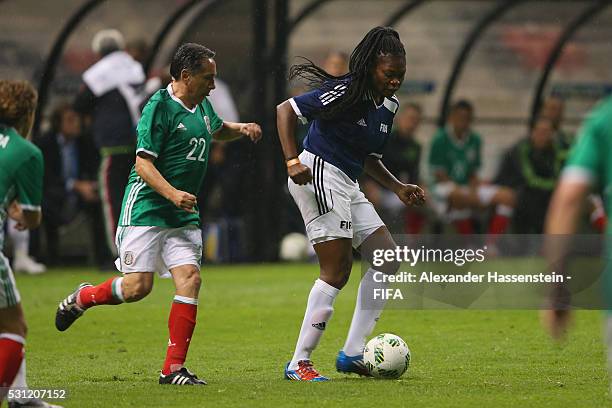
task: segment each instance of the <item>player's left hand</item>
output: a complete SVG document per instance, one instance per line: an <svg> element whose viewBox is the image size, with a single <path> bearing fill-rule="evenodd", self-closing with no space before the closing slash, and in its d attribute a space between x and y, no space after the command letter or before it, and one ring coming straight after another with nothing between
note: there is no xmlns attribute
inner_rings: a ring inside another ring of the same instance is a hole
<svg viewBox="0 0 612 408"><path fill-rule="evenodd" d="M425 194L423 190L418 185L410 184L404 184L395 192L398 197L405 205L410 206L420 206L424 204L425 200Z"/></svg>
<svg viewBox="0 0 612 408"><path fill-rule="evenodd" d="M252 142L257 143L262 137L262 131L260 126L256 123L246 123L242 125L240 129L240 133L245 136L249 137Z"/></svg>

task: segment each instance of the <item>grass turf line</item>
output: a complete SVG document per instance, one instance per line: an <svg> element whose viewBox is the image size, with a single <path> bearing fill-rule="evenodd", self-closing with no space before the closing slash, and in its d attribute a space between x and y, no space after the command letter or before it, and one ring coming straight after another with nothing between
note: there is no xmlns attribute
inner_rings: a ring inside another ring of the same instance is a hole
<svg viewBox="0 0 612 408"><path fill-rule="evenodd" d="M317 369L333 379L328 383L313 384L289 382L282 379L284 365L291 357L303 315L307 296L317 272L316 265L204 266L198 320L186 366L210 383L205 387L172 387L157 385L158 374L164 359L167 339L167 319L174 289L170 280L156 279L152 293L141 302L116 306L100 306L89 311L66 332L58 333L53 324L56 304L83 280L98 284L110 276L87 269L52 270L41 276L18 275L17 280L29 326L27 347L28 381L31 388L66 388L69 398L60 402L67 407L167 407L200 406L249 407L294 406L353 407L365 406L458 407L488 406L505 407L599 407L608 405L604 347L601 338L601 312L580 311L568 343L555 345L543 334L536 311L518 311L386 310L373 333L392 332L404 338L412 351L411 368L400 380L385 381L345 376L334 371L335 356L344 343L354 306L359 270L355 268L350 282L336 300L334 315L313 358Z"/></svg>

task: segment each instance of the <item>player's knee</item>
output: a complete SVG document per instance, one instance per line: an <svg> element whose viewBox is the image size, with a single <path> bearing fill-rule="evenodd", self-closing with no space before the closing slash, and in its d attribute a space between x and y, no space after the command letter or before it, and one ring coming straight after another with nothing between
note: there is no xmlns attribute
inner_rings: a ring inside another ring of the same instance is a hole
<svg viewBox="0 0 612 408"><path fill-rule="evenodd" d="M347 260L342 260L339 264L332 268L328 268L328 270L321 270L322 279L329 284L337 289L341 289L345 286L349 279L352 267L352 256Z"/></svg>
<svg viewBox="0 0 612 408"><path fill-rule="evenodd" d="M194 266L182 272L180 278L178 279L177 286L180 286L177 289L181 288L196 292L199 291L202 282L199 270L197 267Z"/></svg>
<svg viewBox="0 0 612 408"><path fill-rule="evenodd" d="M399 262L395 260L388 262L384 262L381 266L377 267L373 268L388 275L392 275L396 274L400 267L400 262Z"/></svg>
<svg viewBox="0 0 612 408"><path fill-rule="evenodd" d="M0 326L0 333L8 333L15 334L26 339L28 330L27 324L23 316L18 318L11 320L7 322L3 322Z"/></svg>

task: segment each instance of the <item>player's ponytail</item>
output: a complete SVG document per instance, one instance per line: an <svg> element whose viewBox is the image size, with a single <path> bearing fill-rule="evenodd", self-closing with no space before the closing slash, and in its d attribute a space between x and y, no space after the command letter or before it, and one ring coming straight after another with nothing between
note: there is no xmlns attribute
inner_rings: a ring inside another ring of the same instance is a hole
<svg viewBox="0 0 612 408"><path fill-rule="evenodd" d="M381 55L405 56L405 50L397 32L389 27L375 27L367 33L350 55L348 74L338 77L331 75L308 59L302 64L293 65L290 70L289 79L301 78L307 86L325 91L332 91L339 85L349 85L343 95L320 110L315 116L327 120L332 119L361 101L370 91L370 74L376 63L377 57Z"/></svg>

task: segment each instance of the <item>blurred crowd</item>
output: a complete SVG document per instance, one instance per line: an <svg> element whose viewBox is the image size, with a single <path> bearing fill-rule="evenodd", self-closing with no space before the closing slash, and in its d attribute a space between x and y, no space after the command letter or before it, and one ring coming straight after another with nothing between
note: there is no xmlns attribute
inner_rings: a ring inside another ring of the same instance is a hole
<svg viewBox="0 0 612 408"><path fill-rule="evenodd" d="M116 253L114 237L127 179L134 161L135 129L142 108L151 94L172 80L166 72L148 79L142 68L149 51L146 43L139 40L127 44L119 31L101 30L93 39L92 48L99 59L83 73L80 91L74 98L57 102L52 110L47 131L33 139L45 156L45 172L42 228L29 234L8 226L14 270L32 273L43 273L48 265L66 264L72 257L111 270ZM403 182L417 184L425 188L429 204L421 208L405 208L396 196L365 176L360 180L361 187L393 232L410 234L455 232L462 234L541 233L546 210L567 154L573 143L574 135L564 130L564 100L551 94L542 102L541 108L528 133L505 153L495 177L490 180L482 180L478 173L483 161L482 152L487 137L476 132L477 114L470 100L457 100L452 104L446 125L431 135L422 135L419 129L424 116L421 106L406 99L402 100L383 159L387 168ZM240 198L238 152L222 143L214 143L211 149L208 173L198 200L204 220L205 257L211 261L243 260L244 216ZM210 99L220 117L235 122L239 121L238 113L227 84L218 78ZM592 195L589 200L586 228L601 233L607 223L600 195ZM326 56L322 65L328 73L338 76L348 73L348 55L334 50ZM67 254L62 251L62 241L75 239L89 243L86 254ZM302 231L303 227L297 210L288 209L285 233ZM301 84L292 84L289 91L293 96L307 91ZM297 133L301 142L307 133L307 126L301 126ZM75 235L89 234L88 238Z"/></svg>
<svg viewBox="0 0 612 408"><path fill-rule="evenodd" d="M451 106L446 124L431 135L423 135L419 129L425 115L420 105L400 97L401 106L395 118L391 135L382 160L391 173L406 183L418 184L425 189L428 201L426 207L406 208L393 193L384 189L369 177L363 176L360 181L362 189L393 233L400 234L443 233L471 234L476 233L499 234L504 233L539 234L543 232L546 211L563 166L574 140L574 135L564 129L565 100L555 95L549 95L542 101L540 109L527 134L505 152L494 177L489 180L482 179L478 174L486 157L482 156L483 146L486 142L486 135L480 135L475 129L477 114L470 100L456 100ZM607 221L600 195L594 194L589 197L584 226L585 232L600 233L604 231ZM323 65L327 71L337 76L348 73L348 56L339 52L330 52ZM295 94L304 91L298 86L291 92ZM302 136L307 132L307 128L302 128Z"/></svg>
<svg viewBox="0 0 612 408"><path fill-rule="evenodd" d="M47 266L63 265L73 262L93 264L103 270L113 270L116 253L114 238L127 180L135 159L136 129L140 114L150 95L171 82L167 68L161 75L147 78L142 66L150 54L146 42L139 40L127 43L119 30L106 29L97 33L92 40L92 49L98 60L83 73L79 92L71 98L58 101L53 105L46 132L34 136L33 142L43 151L45 171L42 211L44 220L40 229L31 232L17 231L11 223L7 226L13 270L36 275L45 272ZM215 243L207 256L222 258L219 240L229 241L231 228L242 228L237 220L239 211L233 203L241 202L232 198L237 189L231 182L237 177L227 177L237 168L229 165L233 160L224 143L215 143L211 148L208 175L198 200L202 212L210 223L219 222L220 227L209 226L205 233L211 235L207 241ZM238 112L227 85L218 78L215 93L209 97L220 117L235 122L239 121ZM84 253L66 252L66 242L79 243Z"/></svg>

